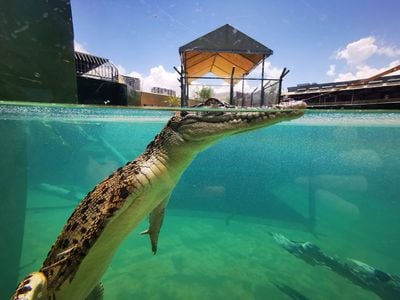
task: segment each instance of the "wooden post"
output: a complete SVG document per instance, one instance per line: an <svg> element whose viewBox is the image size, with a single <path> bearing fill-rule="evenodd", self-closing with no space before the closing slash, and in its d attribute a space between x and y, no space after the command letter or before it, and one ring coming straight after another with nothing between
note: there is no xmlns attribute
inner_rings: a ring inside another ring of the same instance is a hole
<svg viewBox="0 0 400 300"><path fill-rule="evenodd" d="M181 107L183 107L187 106L187 98L186 100L187 93L187 89L188 81L186 69L186 52L185 52L181 54L181 68L180 72L177 72L180 74L181 94Z"/></svg>
<svg viewBox="0 0 400 300"><path fill-rule="evenodd" d="M285 68L284 68L280 76L279 81L278 92L277 99L278 97L277 101L278 105L280 102L281 95L282 83L283 79L289 72L289 70Z"/></svg>
<svg viewBox="0 0 400 300"><path fill-rule="evenodd" d="M244 105L245 100L244 91L244 75L242 75L242 100L241 107L245 106Z"/></svg>
<svg viewBox="0 0 400 300"><path fill-rule="evenodd" d="M258 88L257 86L251 93L251 97L250 106L253 107L253 96L256 91Z"/></svg>
<svg viewBox="0 0 400 300"><path fill-rule="evenodd" d="M188 74L185 70L185 81L184 79L186 89L185 92L185 104L186 108L188 106L189 92L189 81Z"/></svg>
<svg viewBox="0 0 400 300"><path fill-rule="evenodd" d="M264 106L264 70L265 60L265 56L264 54L262 61L262 68L261 89L261 93L260 106Z"/></svg>
<svg viewBox="0 0 400 300"><path fill-rule="evenodd" d="M232 68L232 69L230 81L230 104L233 105L233 101L234 87L234 77L235 67Z"/></svg>
<svg viewBox="0 0 400 300"><path fill-rule="evenodd" d="M179 75L180 76L178 80L180 84L181 94L181 107L185 106L184 105L184 86L183 69L183 65L181 65L181 71L179 71L175 66L174 69Z"/></svg>

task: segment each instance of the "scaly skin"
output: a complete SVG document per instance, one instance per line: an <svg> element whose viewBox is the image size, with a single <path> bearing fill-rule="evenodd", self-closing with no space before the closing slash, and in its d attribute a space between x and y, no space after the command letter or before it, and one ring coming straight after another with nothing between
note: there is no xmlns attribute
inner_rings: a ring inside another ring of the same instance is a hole
<svg viewBox="0 0 400 300"><path fill-rule="evenodd" d="M71 215L58 238L52 247L39 272L32 273L20 283L12 299L73 299L102 298L96 294L103 289L99 286L101 278L107 269L115 252L126 236L150 213L150 227L145 233L149 234L153 252L157 252L157 241L167 203L170 195L182 174L198 153L224 137L274 124L283 121L301 117L306 106L303 102L292 102L279 106L268 112L256 112L192 111L176 112L163 129L147 147L144 153L135 160L120 168L99 184L87 195ZM216 99L209 99L206 105L211 104L215 107L227 106Z"/></svg>
<svg viewBox="0 0 400 300"><path fill-rule="evenodd" d="M313 266L323 266L330 269L337 274L346 278L356 285L362 288L370 291L374 293L382 299L387 300L396 300L400 299L400 276L389 274L365 263L352 259L341 259L335 256L331 256L322 251L318 246L310 242L297 242L289 239L278 233L270 233L276 242L290 253Z"/></svg>

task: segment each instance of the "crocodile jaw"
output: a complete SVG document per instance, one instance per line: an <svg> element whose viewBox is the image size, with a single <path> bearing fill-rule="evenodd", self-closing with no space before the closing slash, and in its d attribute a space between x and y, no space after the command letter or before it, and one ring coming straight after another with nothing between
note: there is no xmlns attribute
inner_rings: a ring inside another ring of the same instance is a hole
<svg viewBox="0 0 400 300"><path fill-rule="evenodd" d="M212 143L227 136L264 127L269 126L284 121L295 119L302 116L306 107L306 103L299 101L293 101L282 105L278 105L265 110L244 112L226 111L220 111L190 112L183 116L176 113L172 120L175 118L177 124L173 124L169 123L174 130L187 142L201 142L205 144Z"/></svg>

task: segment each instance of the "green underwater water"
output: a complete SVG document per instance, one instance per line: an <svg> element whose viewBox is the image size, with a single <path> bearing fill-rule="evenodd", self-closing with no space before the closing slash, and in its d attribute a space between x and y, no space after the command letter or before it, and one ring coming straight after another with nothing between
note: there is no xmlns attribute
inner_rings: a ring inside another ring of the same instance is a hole
<svg viewBox="0 0 400 300"><path fill-rule="evenodd" d="M158 254L153 256L148 238L138 234L147 227L147 219L135 230L121 247L104 277L105 299L380 299L377 295L356 285L325 267L309 265L283 249L270 236L270 232L280 233L293 240L313 242L329 255L361 261L391 274L400 275L400 197L400 112L378 112L308 111L303 118L256 131L227 138L199 155L183 175L171 198L160 237ZM18 268L18 280L38 269L67 219L83 196L115 169L140 155L147 145L162 128L172 112L167 111L76 107L3 105L0 109L0 127L3 140L15 142L3 145L3 152L10 157L24 153L24 160L16 159L17 169L25 172L26 180L17 186L26 192L25 221L20 232L12 232L15 238L22 237L22 245L13 252L21 252L19 266L1 265L1 269ZM11 221L22 210L11 207L1 222L5 233L16 230L7 226L7 216ZM1 239L1 250L10 246L10 240ZM1 291L0 300L10 295ZM7 147L18 149L7 152ZM5 193L9 199L14 193Z"/></svg>

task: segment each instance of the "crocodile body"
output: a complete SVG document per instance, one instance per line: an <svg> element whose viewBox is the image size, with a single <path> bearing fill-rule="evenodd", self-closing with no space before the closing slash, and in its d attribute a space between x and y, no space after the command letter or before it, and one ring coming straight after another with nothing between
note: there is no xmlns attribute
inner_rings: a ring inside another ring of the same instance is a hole
<svg viewBox="0 0 400 300"><path fill-rule="evenodd" d="M301 101L277 107L270 112L176 112L163 129L147 147L142 155L117 170L93 189L83 200L71 215L58 238L52 247L39 272L32 273L20 283L12 299L27 299L31 300L46 299L101 299L99 283L117 249L130 232L148 215L150 215L150 227L144 233L149 234L153 253L156 253L158 236L163 220L165 209L170 195L182 174L197 154L223 137L238 133L263 127L302 116L305 105ZM212 103L218 107L223 105L214 99Z"/></svg>

